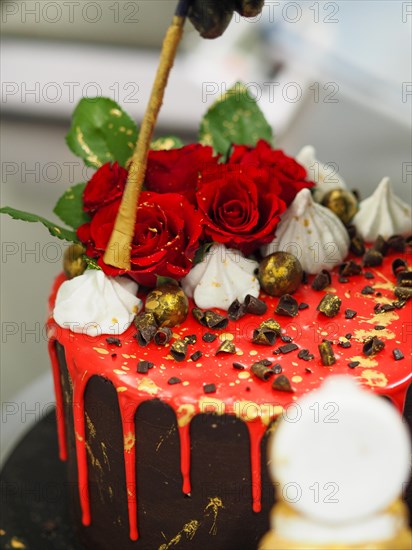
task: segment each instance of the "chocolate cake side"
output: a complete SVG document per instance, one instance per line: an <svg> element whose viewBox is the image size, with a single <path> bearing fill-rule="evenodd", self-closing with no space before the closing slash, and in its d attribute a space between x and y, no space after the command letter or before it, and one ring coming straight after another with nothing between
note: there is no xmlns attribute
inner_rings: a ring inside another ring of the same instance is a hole
<svg viewBox="0 0 412 550"><path fill-rule="evenodd" d="M262 442L262 511L256 514L252 509L249 439L246 427L243 422L230 415L201 414L195 417L191 424L191 470L192 492L190 496L182 495L182 480L180 472L180 444L175 414L170 407L158 399L147 401L140 406L136 414L136 463L139 539L134 542L129 539L129 529L122 429L116 392L111 382L95 375L88 383L85 394L85 408L90 502L92 522L88 527L82 526L79 500L74 491L72 509L81 540L88 548L106 550L115 547L125 549L166 549L171 546L181 548L212 548L225 550L256 547L259 540L268 529L269 511L274 501L274 491L268 475L266 460L267 433ZM63 346L56 341L56 348L62 380L68 447L68 475L70 484L77 484L77 465L73 421L71 385Z"/></svg>

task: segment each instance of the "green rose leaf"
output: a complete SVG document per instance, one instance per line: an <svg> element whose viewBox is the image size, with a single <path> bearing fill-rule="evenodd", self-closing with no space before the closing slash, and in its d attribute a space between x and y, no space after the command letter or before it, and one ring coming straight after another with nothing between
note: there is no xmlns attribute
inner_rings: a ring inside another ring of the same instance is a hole
<svg viewBox="0 0 412 550"><path fill-rule="evenodd" d="M14 219L19 220L30 222L40 222L49 230L50 234L62 240L65 240L71 242L78 242L76 232L59 226L45 219L45 218L9 207L4 207L0 209L0 213L8 214L10 216Z"/></svg>
<svg viewBox="0 0 412 550"><path fill-rule="evenodd" d="M116 161L124 167L134 151L138 132L135 122L124 112L118 104L109 98L98 97L93 99L83 98L78 104L73 114L71 127L66 137L67 144L74 153L84 159L87 165L97 168L110 161Z"/></svg>
<svg viewBox="0 0 412 550"><path fill-rule="evenodd" d="M256 101L249 93L243 84L238 82L220 99L212 105L201 122L199 138L202 145L211 145L216 152L224 155L228 154L231 144L254 146L261 138L272 143L273 135L272 129L266 120Z"/></svg>
<svg viewBox="0 0 412 550"><path fill-rule="evenodd" d="M91 258L85 254L84 253L83 258L87 265L87 269L97 270L101 270L101 267L98 265L96 260L92 258Z"/></svg>
<svg viewBox="0 0 412 550"><path fill-rule="evenodd" d="M179 148L183 147L183 143L178 137L172 136L167 136L165 137L161 137L153 141L150 148L157 151L160 150L167 150Z"/></svg>
<svg viewBox="0 0 412 550"><path fill-rule="evenodd" d="M90 219L87 213L83 211L83 192L86 185L85 183L80 183L66 190L66 191L58 201L53 211L64 223L73 228L76 229L81 225L90 220Z"/></svg>

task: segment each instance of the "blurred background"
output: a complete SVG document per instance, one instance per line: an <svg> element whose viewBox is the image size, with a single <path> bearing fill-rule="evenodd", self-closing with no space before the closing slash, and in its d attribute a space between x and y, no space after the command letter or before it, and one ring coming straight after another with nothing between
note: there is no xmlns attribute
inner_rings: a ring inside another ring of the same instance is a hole
<svg viewBox="0 0 412 550"><path fill-rule="evenodd" d="M333 163L350 187L360 189L362 197L369 195L383 176L391 176L397 194L410 203L412 175L411 148L412 81L411 68L412 2L361 0L288 2L267 0L262 15L249 21L236 16L222 38L205 42L187 23L184 41L171 77L157 129L157 135L176 134L186 142L196 139L200 119L209 105L238 80L244 81L275 130L276 146L293 156L306 144L314 145L321 163ZM69 152L64 140L75 105L81 97L107 96L114 99L139 122L142 118L154 76L163 35L174 10L177 0L19 1L4 0L0 3L2 32L1 47L2 124L1 129L1 203L51 218L54 204L68 186L88 179L93 173ZM23 431L49 410L53 395L44 325L48 292L54 277L60 270L65 244L52 238L42 226L25 224L1 215L2 245L1 278L2 351L0 376L2 409L1 434L1 458L5 457Z"/></svg>

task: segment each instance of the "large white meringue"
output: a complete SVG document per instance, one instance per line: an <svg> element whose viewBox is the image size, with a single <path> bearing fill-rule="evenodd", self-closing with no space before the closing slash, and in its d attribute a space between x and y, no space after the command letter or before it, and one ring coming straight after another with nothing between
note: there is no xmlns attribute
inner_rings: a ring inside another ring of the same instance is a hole
<svg viewBox="0 0 412 550"><path fill-rule="evenodd" d="M194 267L182 281L182 287L187 296L194 299L197 306L202 309L217 308L227 310L233 301L237 299L242 303L247 294L258 297L260 288L258 280L254 273L258 267L258 263L243 256L239 251L227 248L221 244L214 244L202 261Z"/></svg>
<svg viewBox="0 0 412 550"><path fill-rule="evenodd" d="M63 328L69 328L72 332L86 334L90 336L98 336L102 334L118 335L126 331L143 304L137 296L138 284L127 278L114 278L106 276L101 270L88 270L83 274L65 282L60 286L56 298L53 316L57 324Z"/></svg>
<svg viewBox="0 0 412 550"><path fill-rule="evenodd" d="M411 207L393 193L392 187L389 177L384 177L372 195L360 202L359 209L352 222L356 227L358 232L366 242L373 242L380 235L386 239L394 235L409 235L412 231L412 214Z"/></svg>
<svg viewBox="0 0 412 550"><path fill-rule="evenodd" d="M291 252L300 260L303 270L310 274L318 273L323 269L331 270L334 266L342 263L348 253L349 245L349 237L343 224L337 216L330 210L314 201L308 189L302 189L296 196L293 202L281 216L281 220L276 228L275 239L269 244L261 248L262 255L266 256L277 251Z"/></svg>
<svg viewBox="0 0 412 550"><path fill-rule="evenodd" d="M316 185L313 190L314 201L321 202L324 196L331 190L339 188L346 189L347 187L345 182L337 172L334 167L334 163L324 163L316 159L316 151L313 146L307 145L301 149L296 158L297 162L304 166L307 171L309 180L314 181Z"/></svg>

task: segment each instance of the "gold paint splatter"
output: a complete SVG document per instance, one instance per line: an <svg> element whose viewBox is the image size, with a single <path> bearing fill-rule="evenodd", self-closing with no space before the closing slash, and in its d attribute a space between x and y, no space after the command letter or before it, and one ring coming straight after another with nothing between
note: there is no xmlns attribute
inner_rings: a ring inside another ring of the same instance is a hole
<svg viewBox="0 0 412 550"><path fill-rule="evenodd" d="M75 432L75 435L78 440L78 441L82 442L83 441L83 437L78 434L78 432Z"/></svg>
<svg viewBox="0 0 412 550"><path fill-rule="evenodd" d="M364 322L368 324L375 325L388 326L394 321L399 320L399 315L394 311L390 311L386 312L377 314L368 319L362 319L361 317L361 322ZM382 302L382 299L379 300Z"/></svg>
<svg viewBox="0 0 412 550"><path fill-rule="evenodd" d="M355 340L362 342L370 337L376 336L381 338L390 340L395 339L396 336L395 333L387 329L381 330L373 330L375 329L369 330L355 329L352 338Z"/></svg>
<svg viewBox="0 0 412 550"><path fill-rule="evenodd" d="M96 430L94 425L91 420L89 416L86 411L85 415L86 421L90 436L93 438L97 437L96 436Z"/></svg>
<svg viewBox="0 0 412 550"><path fill-rule="evenodd" d="M243 350L240 350L240 349L236 351L236 355L240 356L244 355L244 354Z"/></svg>
<svg viewBox="0 0 412 550"><path fill-rule="evenodd" d="M0 529L0 536L4 536L6 533L6 531L2 529Z"/></svg>
<svg viewBox="0 0 412 550"><path fill-rule="evenodd" d="M122 116L122 112L118 109L116 108L114 108L110 110L110 114L116 117L120 117Z"/></svg>
<svg viewBox="0 0 412 550"><path fill-rule="evenodd" d="M107 350L103 348L93 347L94 352L95 351L99 354L104 355L108 355L110 352Z"/></svg>
<svg viewBox="0 0 412 550"><path fill-rule="evenodd" d="M191 420L195 414L195 406L192 404L183 404L178 407L176 413L178 424L181 428L182 427L188 424Z"/></svg>
<svg viewBox="0 0 412 550"><path fill-rule="evenodd" d="M113 490L111 486L108 486L108 492L111 500L113 500L113 496L114 494Z"/></svg>
<svg viewBox="0 0 412 550"><path fill-rule="evenodd" d="M186 386L190 385L190 382L188 381L183 381L182 384L182 386Z"/></svg>
<svg viewBox="0 0 412 550"><path fill-rule="evenodd" d="M124 449L126 452L130 452L134 446L135 444L135 435L131 432L124 434Z"/></svg>
<svg viewBox="0 0 412 550"><path fill-rule="evenodd" d="M249 355L254 356L258 354L257 350L251 350L249 353Z"/></svg>
<svg viewBox="0 0 412 550"><path fill-rule="evenodd" d="M121 386L119 387L118 387L116 391L119 393L121 393L127 391L127 387Z"/></svg>
<svg viewBox="0 0 412 550"><path fill-rule="evenodd" d="M121 375L125 375L128 373L124 371L119 369L114 369L113 372L118 375L121 376Z"/></svg>
<svg viewBox="0 0 412 550"><path fill-rule="evenodd" d="M301 381L303 380L301 376L297 375L291 378L292 382L297 383L303 382Z"/></svg>
<svg viewBox="0 0 412 550"><path fill-rule="evenodd" d="M26 545L24 544L22 540L14 536L10 541L10 544L11 548L16 549L26 549Z"/></svg>
<svg viewBox="0 0 412 550"><path fill-rule="evenodd" d="M157 452L164 441L171 435L175 432L176 428L175 424L172 424L172 425L169 429L164 436L161 436L159 442L156 447L156 452Z"/></svg>
<svg viewBox="0 0 412 550"><path fill-rule="evenodd" d="M95 165L96 166L101 168L102 164L98 158L92 151L85 141L84 138L83 132L82 132L80 127L76 127L76 138L78 143L83 151L86 153L87 159L90 163Z"/></svg>
<svg viewBox="0 0 412 550"><path fill-rule="evenodd" d="M373 369L367 369L363 370L360 377L358 377L362 382L372 387L387 387L388 381L384 373Z"/></svg>
<svg viewBox="0 0 412 550"><path fill-rule="evenodd" d="M130 355L128 354L122 354L122 357L126 359L130 359Z"/></svg>
<svg viewBox="0 0 412 550"><path fill-rule="evenodd" d="M169 542L161 545L158 550L167 550L173 546L177 546L181 541L183 536L185 536L187 540L192 540L196 533L196 532L200 525L200 522L196 520L192 520L183 526L182 530L177 533Z"/></svg>
<svg viewBox="0 0 412 550"><path fill-rule="evenodd" d="M155 383L154 381L149 378L145 378L138 384L137 389L139 390L150 395L156 395L160 389Z"/></svg>
<svg viewBox="0 0 412 550"><path fill-rule="evenodd" d="M103 469L100 462L98 458L95 457L91 448L87 441L85 444L86 445L86 449L90 459L92 466L98 470L99 470L101 476L103 473Z"/></svg>
<svg viewBox="0 0 412 550"><path fill-rule="evenodd" d="M249 371L242 371L238 373L238 378L241 379L247 379L251 376Z"/></svg>
<svg viewBox="0 0 412 550"><path fill-rule="evenodd" d="M217 521L219 510L221 507L223 510L224 506L222 500L218 497L210 498L209 502L205 508L204 511L208 516L211 512L213 515L213 522L211 527L208 533L215 536L217 533Z"/></svg>
<svg viewBox="0 0 412 550"><path fill-rule="evenodd" d="M219 340L222 341L226 340L233 341L234 339L234 335L231 333L226 332L219 335Z"/></svg>
<svg viewBox="0 0 412 550"><path fill-rule="evenodd" d="M104 461L104 462L110 471L110 464L107 453L107 449L105 443L103 442L101 442L101 448Z"/></svg>
<svg viewBox="0 0 412 550"><path fill-rule="evenodd" d="M363 356L354 356L350 358L351 363L352 362L359 362L359 366L364 367L373 367L378 366L378 361L372 358L368 358Z"/></svg>

